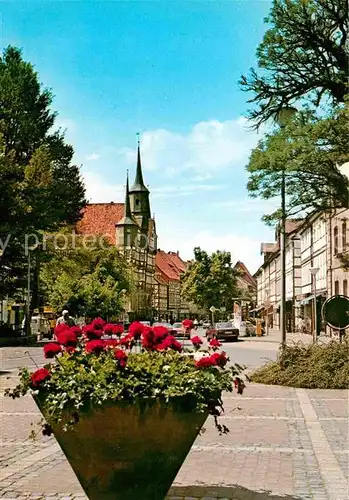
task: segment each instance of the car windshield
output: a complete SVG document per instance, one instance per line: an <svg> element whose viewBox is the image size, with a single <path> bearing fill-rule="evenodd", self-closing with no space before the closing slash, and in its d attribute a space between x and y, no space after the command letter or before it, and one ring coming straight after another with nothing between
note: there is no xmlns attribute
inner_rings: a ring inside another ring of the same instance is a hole
<svg viewBox="0 0 349 500"><path fill-rule="evenodd" d="M226 328L230 328L232 327L231 323L217 323L216 326L216 328L221 329Z"/></svg>

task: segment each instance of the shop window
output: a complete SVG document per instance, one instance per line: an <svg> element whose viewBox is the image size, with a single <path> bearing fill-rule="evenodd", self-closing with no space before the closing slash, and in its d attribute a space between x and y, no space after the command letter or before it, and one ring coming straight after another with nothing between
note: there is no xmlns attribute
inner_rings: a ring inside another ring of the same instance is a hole
<svg viewBox="0 0 349 500"><path fill-rule="evenodd" d="M348 296L348 284L347 280L343 280L343 294L344 296Z"/></svg>
<svg viewBox="0 0 349 500"><path fill-rule="evenodd" d="M339 281L335 281L335 285L334 283L335 287L334 287L335 289L335 295L339 295Z"/></svg>
<svg viewBox="0 0 349 500"><path fill-rule="evenodd" d="M334 254L336 255L338 252L338 228L336 225L334 228L333 234L334 232Z"/></svg>
<svg viewBox="0 0 349 500"><path fill-rule="evenodd" d="M346 251L347 241L347 226L346 222L343 222L342 225L342 251L344 252Z"/></svg>

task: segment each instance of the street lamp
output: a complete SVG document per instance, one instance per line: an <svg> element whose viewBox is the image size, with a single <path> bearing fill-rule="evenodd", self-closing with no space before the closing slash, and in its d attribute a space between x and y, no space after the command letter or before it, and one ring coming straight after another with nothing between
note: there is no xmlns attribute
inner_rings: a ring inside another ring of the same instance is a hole
<svg viewBox="0 0 349 500"><path fill-rule="evenodd" d="M281 181L281 217L280 240L280 260L281 282L280 320L281 340L282 348L286 347L286 323L285 318L286 314L286 175L285 166L283 164L281 174L282 174ZM286 106L280 110L275 117L275 121L281 128L285 127L297 110L296 108Z"/></svg>
<svg viewBox="0 0 349 500"><path fill-rule="evenodd" d="M313 308L314 314L314 322L313 339L313 343L316 343L317 339L317 310L316 289L316 276L319 271L319 267L310 267L309 269L312 279L313 290L314 298L314 304Z"/></svg>

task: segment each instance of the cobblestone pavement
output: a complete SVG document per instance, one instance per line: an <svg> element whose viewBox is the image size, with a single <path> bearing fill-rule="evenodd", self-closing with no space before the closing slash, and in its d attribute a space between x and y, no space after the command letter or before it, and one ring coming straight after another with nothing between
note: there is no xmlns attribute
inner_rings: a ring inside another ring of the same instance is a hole
<svg viewBox="0 0 349 500"><path fill-rule="evenodd" d="M228 434L218 435L210 416L204 426L204 432L197 438L170 491L168 500L220 499L251 500L311 500L349 500L348 485L348 391L305 390L249 384L243 396L227 394L224 399L225 413L220 422L229 428ZM32 399L28 397L13 401L0 395L1 425L0 462L0 499L12 499L81 500L86 498L74 474L54 438L48 438L38 435L34 442L28 439L31 423L39 421L40 415ZM1 389L17 382L12 374L3 374L0 378ZM19 364L17 351L16 365L12 366L11 356L7 357L7 369L11 370ZM40 363L39 354L36 361Z"/></svg>

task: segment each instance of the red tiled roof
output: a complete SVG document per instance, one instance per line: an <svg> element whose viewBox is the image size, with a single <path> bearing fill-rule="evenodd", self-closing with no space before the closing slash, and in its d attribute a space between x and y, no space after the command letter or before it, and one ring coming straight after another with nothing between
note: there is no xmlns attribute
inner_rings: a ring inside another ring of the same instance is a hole
<svg viewBox="0 0 349 500"><path fill-rule="evenodd" d="M83 215L81 219L76 226L76 230L78 234L87 235L102 235L107 237L111 243L116 244L115 226L121 219L124 214L124 203L96 203L86 205L82 211Z"/></svg>
<svg viewBox="0 0 349 500"><path fill-rule="evenodd" d="M186 263L182 260L176 252L166 252L159 249L156 254L156 270L168 281L179 281L181 273L185 271L186 267Z"/></svg>
<svg viewBox="0 0 349 500"><path fill-rule="evenodd" d="M304 221L304 219L287 219L285 222L285 230L286 234L288 234L296 230Z"/></svg>
<svg viewBox="0 0 349 500"><path fill-rule="evenodd" d="M243 262L239 261L235 264L234 268L240 271L242 275L241 278L243 280L247 283L254 287L256 287L256 281L252 276Z"/></svg>

